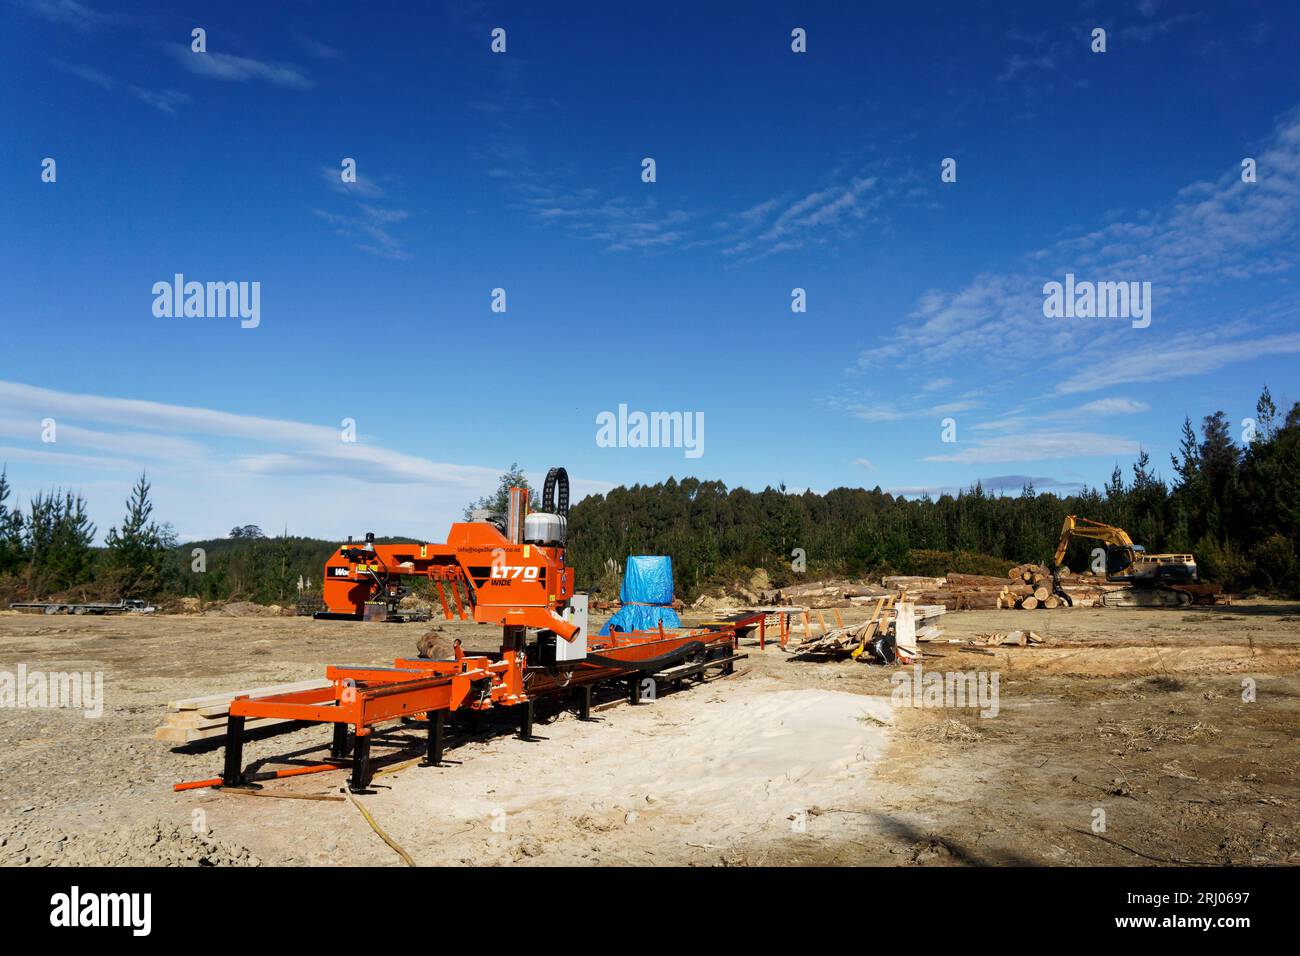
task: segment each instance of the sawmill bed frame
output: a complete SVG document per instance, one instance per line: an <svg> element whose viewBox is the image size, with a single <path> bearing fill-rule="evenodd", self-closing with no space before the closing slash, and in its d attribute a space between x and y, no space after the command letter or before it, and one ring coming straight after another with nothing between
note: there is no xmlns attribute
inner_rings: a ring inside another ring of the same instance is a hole
<svg viewBox="0 0 1300 956"><path fill-rule="evenodd" d="M622 632L596 639L588 653L597 660L525 668L522 694L515 691L509 678L519 663L503 653L476 653L452 660L397 659L392 667L351 665L327 667L328 686L255 698L238 696L230 703L222 777L201 783L228 788L256 787L243 770L244 721L264 717L296 721L303 725L330 723L334 728L328 763L279 772L277 777L350 767L349 790L366 793L372 776L371 741L376 727L397 720L422 718L427 727L425 766L439 766L445 750L446 715L464 711L479 713L506 707L518 711L521 739L531 739L537 699L575 697L580 720L589 720L593 688L603 683L626 681L631 703L643 701L645 680L676 683L718 667L724 675L734 672L734 663L748 655L736 653L738 640L758 623L753 615L738 616L690 630Z"/></svg>

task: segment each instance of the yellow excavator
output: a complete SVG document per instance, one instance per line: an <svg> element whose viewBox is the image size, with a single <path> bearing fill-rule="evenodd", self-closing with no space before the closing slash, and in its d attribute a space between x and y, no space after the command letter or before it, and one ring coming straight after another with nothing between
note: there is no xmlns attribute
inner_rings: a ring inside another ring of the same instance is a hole
<svg viewBox="0 0 1300 956"><path fill-rule="evenodd" d="M1077 538L1096 540L1104 543L1105 573L1108 581L1133 585L1135 590L1126 592L1108 592L1101 603L1108 605L1185 605L1218 591L1216 587L1200 584L1195 560L1192 554L1151 554L1135 543L1123 529L1072 515L1066 515L1052 564L1053 592L1069 604L1074 604L1059 583L1063 560L1072 541Z"/></svg>

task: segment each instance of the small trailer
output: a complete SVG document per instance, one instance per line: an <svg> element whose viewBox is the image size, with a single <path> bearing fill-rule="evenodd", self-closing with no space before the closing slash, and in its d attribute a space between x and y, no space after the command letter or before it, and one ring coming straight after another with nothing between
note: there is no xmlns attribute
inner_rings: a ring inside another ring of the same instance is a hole
<svg viewBox="0 0 1300 956"><path fill-rule="evenodd" d="M91 614L99 615L131 612L136 613L152 613L156 611L156 607L138 599L125 599L110 603L103 602L87 603L61 602L15 602L10 604L10 609L48 614L74 614L78 615Z"/></svg>

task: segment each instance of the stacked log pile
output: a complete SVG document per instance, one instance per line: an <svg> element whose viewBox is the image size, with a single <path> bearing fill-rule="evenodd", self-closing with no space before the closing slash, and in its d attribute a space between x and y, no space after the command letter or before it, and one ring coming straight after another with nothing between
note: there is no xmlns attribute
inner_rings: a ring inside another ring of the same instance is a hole
<svg viewBox="0 0 1300 956"><path fill-rule="evenodd" d="M1023 564L1012 568L1006 574L1011 583L1005 584L998 600L998 607L1018 607L1027 611L1039 608L1052 609L1060 606L1062 602L1053 592L1053 584L1050 571L1042 565Z"/></svg>
<svg viewBox="0 0 1300 956"><path fill-rule="evenodd" d="M1051 571L1045 566L1031 563L1014 566L1007 573L1008 579L998 597L998 607L1032 610L1040 608L1047 609L1071 606L1054 593ZM1069 596L1074 607L1089 607L1098 605L1105 594L1110 591L1129 589L1129 585L1111 583L1093 573L1077 574L1065 570L1060 575L1062 589Z"/></svg>
<svg viewBox="0 0 1300 956"><path fill-rule="evenodd" d="M907 599L921 605L939 605L949 610L987 610L1003 608L1033 609L1069 606L1054 594L1050 570L1039 564L1023 564L1010 569L1005 577L986 575L951 573L944 577L912 576L886 576L880 586L847 582L812 582L761 593L764 606L797 604L810 609L824 609L872 606L883 596L904 592ZM1061 574L1062 589L1070 596L1075 607L1090 607L1100 604L1105 593L1130 589L1129 585L1109 582L1103 577L1089 573L1076 574L1066 571Z"/></svg>
<svg viewBox="0 0 1300 956"><path fill-rule="evenodd" d="M1001 588L1006 584L1006 579L982 575L952 573L943 578L920 579L922 586L915 590L909 587L908 595L919 603L943 605L947 610L996 609Z"/></svg>
<svg viewBox="0 0 1300 956"><path fill-rule="evenodd" d="M896 593L896 589L846 581L823 581L792 585L779 589L760 592L760 599L764 605L781 605L796 604L812 609L823 609L842 608L872 604L881 597Z"/></svg>

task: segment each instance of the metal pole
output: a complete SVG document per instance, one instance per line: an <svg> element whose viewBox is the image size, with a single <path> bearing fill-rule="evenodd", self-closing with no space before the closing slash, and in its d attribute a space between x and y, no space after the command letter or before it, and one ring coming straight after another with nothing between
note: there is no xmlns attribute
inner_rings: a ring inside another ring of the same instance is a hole
<svg viewBox="0 0 1300 956"><path fill-rule="evenodd" d="M363 792L367 787L370 777L370 735L355 735L354 754L349 789L353 792Z"/></svg>
<svg viewBox="0 0 1300 956"><path fill-rule="evenodd" d="M439 710L427 713L428 725L427 755L425 763L429 766L439 766L442 761L444 749L444 739L446 711Z"/></svg>
<svg viewBox="0 0 1300 956"><path fill-rule="evenodd" d="M242 764L242 753L245 717L241 716L230 715L227 719L227 729L225 751L224 770L222 778L222 786L237 787L243 783Z"/></svg>
<svg viewBox="0 0 1300 956"><path fill-rule="evenodd" d="M333 729L333 738L330 753L331 757L337 759L342 759L347 757L348 753L348 725L340 722L335 722Z"/></svg>
<svg viewBox="0 0 1300 956"><path fill-rule="evenodd" d="M528 741L533 739L534 700L529 699L522 707L520 739Z"/></svg>

